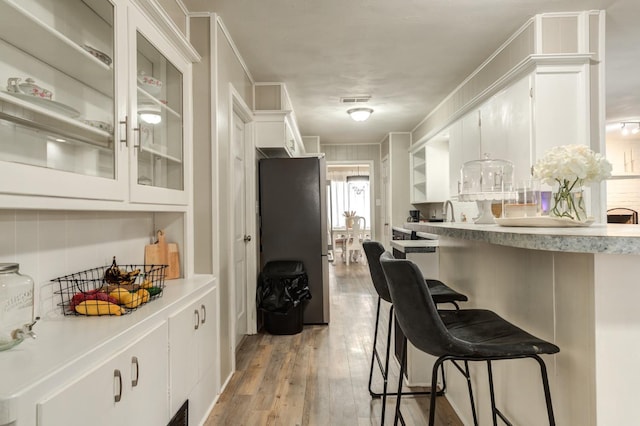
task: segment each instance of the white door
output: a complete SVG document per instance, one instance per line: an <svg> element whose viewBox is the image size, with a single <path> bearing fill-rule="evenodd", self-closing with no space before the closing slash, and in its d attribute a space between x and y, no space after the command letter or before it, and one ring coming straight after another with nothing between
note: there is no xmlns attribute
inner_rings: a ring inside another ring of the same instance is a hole
<svg viewBox="0 0 640 426"><path fill-rule="evenodd" d="M382 180L381 197L381 207L383 228L383 235L382 242L384 246L388 248L390 247L391 233L391 219L389 197L389 157L387 156L382 160L381 167Z"/></svg>
<svg viewBox="0 0 640 426"><path fill-rule="evenodd" d="M235 323L236 347L241 343L243 338L247 333L247 285L246 262L246 197L245 164L245 125L242 119L234 112L232 135L233 186L234 209L233 214L233 246L235 310Z"/></svg>

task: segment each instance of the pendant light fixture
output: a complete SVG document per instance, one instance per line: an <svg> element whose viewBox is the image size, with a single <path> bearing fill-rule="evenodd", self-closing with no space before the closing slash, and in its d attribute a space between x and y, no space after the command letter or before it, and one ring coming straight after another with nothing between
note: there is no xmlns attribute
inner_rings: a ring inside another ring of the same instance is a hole
<svg viewBox="0 0 640 426"><path fill-rule="evenodd" d="M360 175L359 172L359 165L357 168L357 175L355 175L347 176L346 179L347 183L351 183L368 182L369 180L369 176L367 175Z"/></svg>

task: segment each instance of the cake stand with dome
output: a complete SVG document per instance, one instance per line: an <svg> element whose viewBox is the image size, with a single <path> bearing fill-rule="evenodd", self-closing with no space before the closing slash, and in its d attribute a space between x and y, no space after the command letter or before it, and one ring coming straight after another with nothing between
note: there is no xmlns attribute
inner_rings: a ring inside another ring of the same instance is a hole
<svg viewBox="0 0 640 426"><path fill-rule="evenodd" d="M504 204L504 201L512 199L514 196L513 188L514 174L514 168L513 163L507 160L491 159L485 153L485 158L481 160L476 160L465 162L460 172L462 185L458 197L458 201L476 201L479 211L479 216L473 220L475 224L494 224L495 222L491 209L492 203L498 201Z"/></svg>

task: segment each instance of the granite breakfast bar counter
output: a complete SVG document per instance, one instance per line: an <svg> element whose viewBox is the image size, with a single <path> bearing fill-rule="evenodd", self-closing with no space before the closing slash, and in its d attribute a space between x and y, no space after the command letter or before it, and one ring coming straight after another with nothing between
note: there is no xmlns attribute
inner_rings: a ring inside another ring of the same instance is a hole
<svg viewBox="0 0 640 426"><path fill-rule="evenodd" d="M544 357L548 369L557 425L640 425L640 405L636 394L640 380L640 310L637 306L640 299L640 226L595 224L585 228L527 228L447 222L443 223L406 223L404 228L438 235L440 278L450 286L468 295L470 300L460 308L488 308L537 336L557 344L561 348L560 354ZM494 370L498 405L515 424L538 425L547 423L537 365L520 360L496 363ZM471 419L466 384L460 374L449 368L447 378L447 396L466 425ZM491 423L488 407L486 364L477 363L472 373L481 424Z"/></svg>

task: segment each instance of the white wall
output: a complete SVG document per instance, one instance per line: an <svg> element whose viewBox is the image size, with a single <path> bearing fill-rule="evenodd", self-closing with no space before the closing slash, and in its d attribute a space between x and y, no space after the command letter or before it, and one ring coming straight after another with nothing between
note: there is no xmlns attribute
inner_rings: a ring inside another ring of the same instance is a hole
<svg viewBox="0 0 640 426"><path fill-rule="evenodd" d="M233 42L214 15L191 18L192 44L203 57L202 61L194 65L194 105L203 105L204 111L194 107L194 152L196 156L194 163L195 243L195 254L202 250L202 254L196 254L196 273L212 273L218 277L221 305L220 319L221 375L223 382L233 373L235 351L232 344L233 309L231 284L233 273L229 267L232 235L231 220L233 201L230 185L232 178L229 158L230 144L230 84L237 91L247 105L253 105L253 81L234 46Z"/></svg>
<svg viewBox="0 0 640 426"><path fill-rule="evenodd" d="M57 305L59 296L52 294L58 287L50 281L55 278L93 268L109 265L115 255L119 264L143 264L145 244L151 244L154 233L154 214L142 212L83 212L0 210L0 262L19 262L21 273L31 276L35 282L34 296L35 313L43 318L61 316L61 311Z"/></svg>

